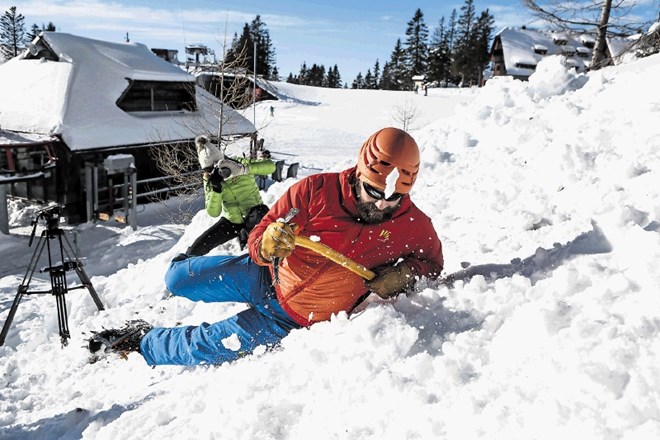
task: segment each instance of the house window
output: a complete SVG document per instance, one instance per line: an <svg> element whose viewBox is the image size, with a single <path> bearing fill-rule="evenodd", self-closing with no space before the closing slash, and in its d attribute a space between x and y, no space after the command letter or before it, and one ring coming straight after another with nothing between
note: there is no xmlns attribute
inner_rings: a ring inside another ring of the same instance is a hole
<svg viewBox="0 0 660 440"><path fill-rule="evenodd" d="M44 169L48 164L52 164L56 160L54 152L51 144L38 145L34 146L24 146L17 144L16 148L5 148L0 154L0 165L3 171L17 172L30 172Z"/></svg>
<svg viewBox="0 0 660 440"><path fill-rule="evenodd" d="M547 54L548 50L549 49L545 46L540 44L535 44L533 47L533 49L536 54L545 55Z"/></svg>
<svg viewBox="0 0 660 440"><path fill-rule="evenodd" d="M581 41L584 46L589 49L593 49L595 46L595 41L593 38L584 36L584 37L581 38Z"/></svg>
<svg viewBox="0 0 660 440"><path fill-rule="evenodd" d="M568 40L566 36L562 35L554 35L553 38L553 42L557 45L562 46L567 44L568 42Z"/></svg>
<svg viewBox="0 0 660 440"><path fill-rule="evenodd" d="M128 79L129 85L117 102L118 107L127 112L181 111L182 110L193 111L197 110L195 95L195 84L190 82L145 81Z"/></svg>
<svg viewBox="0 0 660 440"><path fill-rule="evenodd" d="M537 69L535 64L521 63L516 63L516 68L533 70Z"/></svg>
<svg viewBox="0 0 660 440"><path fill-rule="evenodd" d="M576 49L576 53L578 57L583 58L589 58L591 54L589 49L588 49L585 47L579 47Z"/></svg>

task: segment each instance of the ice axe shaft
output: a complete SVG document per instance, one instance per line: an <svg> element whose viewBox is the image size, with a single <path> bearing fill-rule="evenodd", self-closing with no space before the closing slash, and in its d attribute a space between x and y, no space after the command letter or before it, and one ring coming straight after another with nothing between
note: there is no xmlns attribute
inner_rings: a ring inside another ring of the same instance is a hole
<svg viewBox="0 0 660 440"><path fill-rule="evenodd" d="M296 246L304 247L320 254L332 261L342 266L365 279L369 281L373 280L376 276L376 274L362 265L350 259L326 245L319 242L313 241L307 237L296 235L295 238L295 242Z"/></svg>

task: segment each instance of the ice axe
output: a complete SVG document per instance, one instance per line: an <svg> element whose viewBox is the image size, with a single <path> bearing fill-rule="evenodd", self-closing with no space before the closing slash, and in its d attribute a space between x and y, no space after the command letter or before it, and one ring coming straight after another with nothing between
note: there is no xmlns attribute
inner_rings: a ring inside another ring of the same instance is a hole
<svg viewBox="0 0 660 440"><path fill-rule="evenodd" d="M281 260L278 256L273 259L273 284L279 284L279 267ZM287 224L292 220L294 216L301 212L296 208L291 208L284 218L277 219L279 220L277 221Z"/></svg>
<svg viewBox="0 0 660 440"><path fill-rule="evenodd" d="M365 279L369 281L373 280L376 276L376 274L362 265L350 259L326 245L316 241L314 241L307 237L296 235L295 238L295 245L309 249L322 255L334 262L344 267Z"/></svg>
<svg viewBox="0 0 660 440"><path fill-rule="evenodd" d="M342 266L365 279L369 281L373 280L376 276L376 274L362 265L352 260L328 246L304 236L294 235L295 245L309 249L317 253ZM297 208L292 208L282 220L285 223L290 222L299 211ZM279 258L273 260L274 268L274 282L276 285L279 281L278 271L279 263Z"/></svg>

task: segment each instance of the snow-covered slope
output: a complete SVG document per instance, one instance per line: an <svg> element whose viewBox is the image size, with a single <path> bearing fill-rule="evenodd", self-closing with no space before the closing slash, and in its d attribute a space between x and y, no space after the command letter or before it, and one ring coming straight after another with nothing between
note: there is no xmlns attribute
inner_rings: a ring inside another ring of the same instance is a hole
<svg viewBox="0 0 660 440"><path fill-rule="evenodd" d="M78 234L89 259L87 269L107 309L99 314L85 292L69 294L72 337L69 347L60 349L54 305L50 298L28 298L21 304L5 346L0 349L0 438L69 438L408 439L648 439L660 437L660 268L660 107L656 92L660 55L633 63L579 77L562 71L558 60L546 59L528 84L499 78L476 91L430 90L426 97L409 93L315 89L276 83L285 99L257 106L257 123L269 149L310 169L339 170L353 164L361 142L378 127L395 124L390 110L404 104L419 111L412 132L422 148L423 167L411 197L431 216L444 244L447 274L455 273L453 287L431 282L420 283L415 293L392 304L370 303L361 313L290 333L278 350L250 356L232 364L204 368L147 367L138 354L123 360L112 357L89 365L83 345L91 330L118 325L137 316L158 325L194 324L220 319L241 309L236 304L197 304L168 296L161 281L169 260L214 221L200 211L187 226L143 216L144 229L117 232L116 246L131 244L128 253L142 253L142 258L113 264L102 256L113 239L98 247L101 226L86 225ZM17 269L0 279L0 316L5 317L23 273ZM11 259L25 237L0 238L0 245ZM264 198L270 204L291 184L291 180L271 186ZM214 253L239 253L236 243L217 248Z"/></svg>

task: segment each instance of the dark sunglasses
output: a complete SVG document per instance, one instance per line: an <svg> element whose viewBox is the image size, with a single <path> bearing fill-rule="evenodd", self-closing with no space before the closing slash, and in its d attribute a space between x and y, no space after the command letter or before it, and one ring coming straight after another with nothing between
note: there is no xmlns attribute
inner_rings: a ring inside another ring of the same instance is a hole
<svg viewBox="0 0 660 440"><path fill-rule="evenodd" d="M362 182L362 185L366 193L372 198L376 200L384 200L388 202L398 201L404 194L398 193L394 193L389 197L386 198L384 192L377 189L365 182Z"/></svg>

